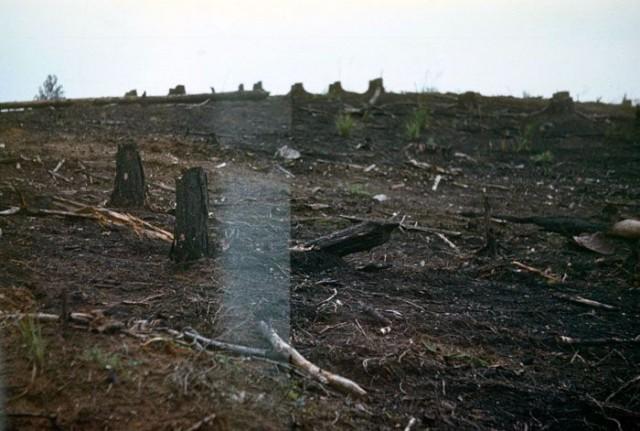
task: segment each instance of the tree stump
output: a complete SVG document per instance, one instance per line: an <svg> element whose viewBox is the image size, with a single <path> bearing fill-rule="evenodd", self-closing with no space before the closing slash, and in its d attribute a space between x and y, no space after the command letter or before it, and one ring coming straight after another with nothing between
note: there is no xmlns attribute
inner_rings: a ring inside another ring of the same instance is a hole
<svg viewBox="0 0 640 431"><path fill-rule="evenodd" d="M114 189L111 195L108 205L115 207L143 207L145 204L145 181L143 168L137 145L132 143L119 145L116 157L116 175L114 183Z"/></svg>
<svg viewBox="0 0 640 431"><path fill-rule="evenodd" d="M202 167L189 168L182 176L176 180L176 202L174 238L169 257L176 262L184 262L194 260L210 255L208 232L207 226L208 218L208 202L207 175Z"/></svg>
<svg viewBox="0 0 640 431"><path fill-rule="evenodd" d="M176 85L176 87L172 88L169 89L169 93L168 94L169 96L176 95L186 95L186 90L184 85Z"/></svg>
<svg viewBox="0 0 640 431"><path fill-rule="evenodd" d="M329 85L328 94L329 97L340 99L343 96L345 92L342 86L340 81L337 81Z"/></svg>
<svg viewBox="0 0 640 431"><path fill-rule="evenodd" d="M383 82L383 78L375 78L377 79L370 80L368 86L368 88L364 95L366 100L370 100L376 93L385 93L385 90Z"/></svg>
<svg viewBox="0 0 640 431"><path fill-rule="evenodd" d="M575 107L573 99L571 97L569 92L564 91L554 93L552 97L549 102L549 105L545 108L545 112L551 114L556 115L575 114Z"/></svg>
<svg viewBox="0 0 640 431"><path fill-rule="evenodd" d="M306 91L303 85L303 83L294 83L291 88L289 94L289 95L292 99L301 98L310 98L312 95Z"/></svg>

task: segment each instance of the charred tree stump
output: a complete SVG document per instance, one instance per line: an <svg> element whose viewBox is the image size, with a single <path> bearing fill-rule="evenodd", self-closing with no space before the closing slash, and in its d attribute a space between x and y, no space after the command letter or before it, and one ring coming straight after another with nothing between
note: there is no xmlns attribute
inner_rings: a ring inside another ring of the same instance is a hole
<svg viewBox="0 0 640 431"><path fill-rule="evenodd" d="M169 90L168 96L182 95L186 95L186 90L184 85L179 84L175 86L177 87L171 88Z"/></svg>
<svg viewBox="0 0 640 431"><path fill-rule="evenodd" d="M114 189L111 195L108 205L115 207L143 207L145 204L145 180L143 168L139 152L136 144L124 144L118 146L118 150L116 156L116 175L114 183Z"/></svg>
<svg viewBox="0 0 640 431"><path fill-rule="evenodd" d="M290 91L288 94L291 99L302 99L311 98L312 94L307 92L304 87L302 83L294 83L291 87Z"/></svg>
<svg viewBox="0 0 640 431"><path fill-rule="evenodd" d="M570 95L567 91L555 92L549 102L549 105L545 108L545 112L549 114L556 115L575 114L575 107L574 102Z"/></svg>
<svg viewBox="0 0 640 431"><path fill-rule="evenodd" d="M208 202L207 177L203 168L197 167L187 170L181 177L176 180L176 202L174 238L169 257L176 262L184 262L194 260L210 255L210 250L207 226L208 216Z"/></svg>
<svg viewBox="0 0 640 431"><path fill-rule="evenodd" d="M337 81L329 85L328 94L329 97L332 98L340 99L344 94L344 89L343 89L340 81Z"/></svg>

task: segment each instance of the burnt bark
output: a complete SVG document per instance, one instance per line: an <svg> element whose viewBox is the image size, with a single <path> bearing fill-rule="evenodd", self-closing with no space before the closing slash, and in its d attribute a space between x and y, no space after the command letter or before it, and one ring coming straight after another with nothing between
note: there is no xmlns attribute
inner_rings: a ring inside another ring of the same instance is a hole
<svg viewBox="0 0 640 431"><path fill-rule="evenodd" d="M398 227L399 223L388 223L368 220L356 225L332 233L307 242L300 247L291 250L291 263L294 270L309 271L318 271L345 264L341 257L358 252L367 251L388 241L393 230Z"/></svg>
<svg viewBox="0 0 640 431"><path fill-rule="evenodd" d="M207 176L203 168L197 167L188 169L181 177L176 180L176 202L174 238L169 257L176 262L192 261L210 255L210 249L207 225L208 219L208 207Z"/></svg>
<svg viewBox="0 0 640 431"><path fill-rule="evenodd" d="M340 230L305 243L305 248L310 248L314 250L342 257L357 252L370 250L370 249L383 244L389 240L391 232L398 227L398 223L383 223L375 221L366 221L356 225Z"/></svg>
<svg viewBox="0 0 640 431"><path fill-rule="evenodd" d="M114 207L143 207L145 204L145 181L144 172L139 152L136 144L123 144L118 146L118 150L116 156L116 175L114 183L114 188L109 201L108 205Z"/></svg>

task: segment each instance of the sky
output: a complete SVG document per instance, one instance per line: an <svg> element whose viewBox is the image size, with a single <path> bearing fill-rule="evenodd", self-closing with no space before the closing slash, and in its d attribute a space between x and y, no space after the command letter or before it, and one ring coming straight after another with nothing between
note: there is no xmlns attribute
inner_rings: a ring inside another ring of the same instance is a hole
<svg viewBox="0 0 640 431"><path fill-rule="evenodd" d="M241 82L248 88L260 79L272 94L285 94L294 82L302 82L309 91L324 92L330 83L339 80L347 90L364 91L369 80L381 76L388 90L402 91L430 90L460 92L471 90L488 95L550 95L557 90L569 90L576 99L618 102L625 96L640 100L640 0L197 0L0 0L0 101L31 100L47 74L57 74L67 97L118 96L133 88L151 95L167 93L168 88L183 83L189 93L235 90Z"/></svg>

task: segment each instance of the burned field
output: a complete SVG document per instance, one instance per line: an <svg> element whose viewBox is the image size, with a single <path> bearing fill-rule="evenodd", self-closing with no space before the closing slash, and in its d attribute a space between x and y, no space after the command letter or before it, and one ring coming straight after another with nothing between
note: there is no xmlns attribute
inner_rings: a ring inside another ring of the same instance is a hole
<svg viewBox="0 0 640 431"><path fill-rule="evenodd" d="M190 103L173 102L67 106L0 113L0 302L5 408L9 429L512 429L637 429L640 422L640 278L638 240L597 236L598 253L579 245L573 236L605 232L618 220L637 218L640 207L640 120L631 106L573 102L563 93L551 100L485 97L475 94L393 94L377 91L381 82L373 81L370 90L362 96L332 85L327 96L310 95L296 85L288 96ZM190 167L202 167L208 179L210 256L182 264L169 259L172 243L147 231L174 232L177 176ZM310 362L359 384L367 394L344 391L277 357L235 353L194 341L194 335L269 351L271 346L257 324L266 321ZM147 189L144 208L112 208L136 221L117 224L102 208L112 198L118 145L130 143L139 148ZM324 236L359 228L361 221L375 231L374 239L366 244L355 234L356 247L313 254Z"/></svg>

